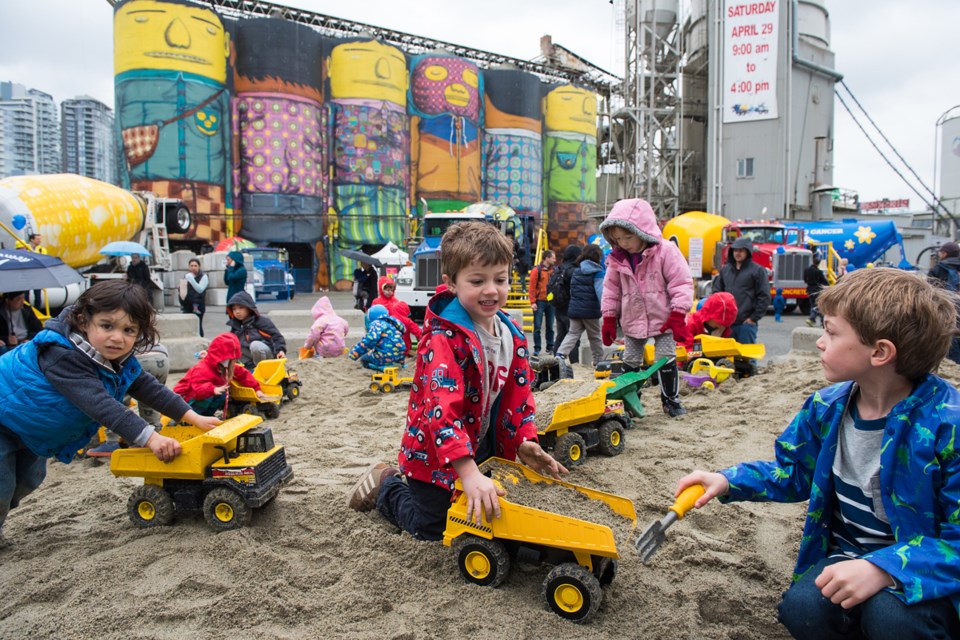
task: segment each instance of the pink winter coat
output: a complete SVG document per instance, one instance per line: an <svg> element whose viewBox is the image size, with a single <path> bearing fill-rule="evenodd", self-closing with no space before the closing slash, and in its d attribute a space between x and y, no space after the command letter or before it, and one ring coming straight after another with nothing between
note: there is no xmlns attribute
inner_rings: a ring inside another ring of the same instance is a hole
<svg viewBox="0 0 960 640"><path fill-rule="evenodd" d="M632 338L642 339L657 335L672 311L687 313L692 305L693 297L692 279L687 261L674 243L664 240L650 204L641 199L619 200L599 228L610 243L609 231L613 227L620 227L646 240L648 245L635 269L631 265L630 255L617 246L606 259L607 269L601 302L601 315L618 317L624 334Z"/></svg>
<svg viewBox="0 0 960 640"><path fill-rule="evenodd" d="M322 295L312 307L312 314L315 319L304 345L305 348L314 348L318 356L329 357L335 357L343 354L345 346L345 338L349 330L347 321L339 317L334 311L328 297Z"/></svg>

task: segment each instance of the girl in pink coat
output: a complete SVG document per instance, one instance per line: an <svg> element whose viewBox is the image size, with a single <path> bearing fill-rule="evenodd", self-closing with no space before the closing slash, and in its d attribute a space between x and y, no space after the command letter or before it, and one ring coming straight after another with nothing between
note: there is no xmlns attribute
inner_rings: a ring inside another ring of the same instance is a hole
<svg viewBox="0 0 960 640"><path fill-rule="evenodd" d="M611 345L616 340L618 319L624 335L624 364L635 370L643 364L643 348L649 338L655 339L655 358L668 357L668 363L659 370L662 406L665 412L673 418L687 412L679 403L679 373L676 361L676 342L686 342L686 315L693 302L692 278L687 262L674 242L664 241L651 206L643 199L619 200L600 226L600 230L613 249L608 257L601 304L603 320L601 333L604 345Z"/></svg>
<svg viewBox="0 0 960 640"><path fill-rule="evenodd" d="M335 357L343 354L345 347L345 338L349 330L347 321L338 316L334 311L328 297L322 295L312 307L312 314L315 319L304 344L304 349L314 348L318 356L327 357Z"/></svg>

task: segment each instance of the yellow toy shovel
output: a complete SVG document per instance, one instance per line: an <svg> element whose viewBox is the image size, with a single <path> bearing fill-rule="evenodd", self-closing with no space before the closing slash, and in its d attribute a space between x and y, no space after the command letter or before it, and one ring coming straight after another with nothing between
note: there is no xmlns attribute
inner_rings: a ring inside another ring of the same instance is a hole
<svg viewBox="0 0 960 640"><path fill-rule="evenodd" d="M635 544L637 550L641 557L641 561L646 563L665 540L665 531L676 521L683 518L686 513L692 508L694 504L705 492L705 488L699 484L695 484L684 489L669 510L665 517L653 523L637 540Z"/></svg>

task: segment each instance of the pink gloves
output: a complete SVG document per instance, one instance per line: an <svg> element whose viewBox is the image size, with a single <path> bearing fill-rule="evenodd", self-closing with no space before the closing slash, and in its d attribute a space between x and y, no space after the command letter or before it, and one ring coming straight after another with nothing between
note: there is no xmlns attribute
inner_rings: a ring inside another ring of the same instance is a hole
<svg viewBox="0 0 960 640"><path fill-rule="evenodd" d="M617 336L617 318L614 316L604 316L601 330L601 334L603 345L608 346L612 345L615 341Z"/></svg>

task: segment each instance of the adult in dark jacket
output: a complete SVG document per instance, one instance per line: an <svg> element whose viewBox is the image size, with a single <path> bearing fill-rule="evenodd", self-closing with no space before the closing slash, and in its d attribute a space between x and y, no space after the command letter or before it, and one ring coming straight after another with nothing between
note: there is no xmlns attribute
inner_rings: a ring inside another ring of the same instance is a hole
<svg viewBox="0 0 960 640"><path fill-rule="evenodd" d="M227 296L228 302L235 295L245 290L247 279L247 273L244 264L244 255L239 251L230 251L226 258L226 269L224 275L224 282L228 285Z"/></svg>
<svg viewBox="0 0 960 640"><path fill-rule="evenodd" d="M126 274L127 280L141 286L149 292L151 282L149 268L139 254L132 254L130 263L127 269Z"/></svg>
<svg viewBox="0 0 960 640"><path fill-rule="evenodd" d="M559 347L569 330L570 324L568 313L569 301L552 300L555 312L557 329L555 343ZM573 244L566 247L562 255L562 262L555 267L555 272L562 272L568 276L575 270L583 248L579 245ZM569 363L579 363L579 341L569 353Z"/></svg>
<svg viewBox="0 0 960 640"><path fill-rule="evenodd" d="M241 362L251 370L260 360L285 357L286 345L284 338L276 326L270 319L260 315L254 300L248 293L241 291L228 299L227 313L229 317L227 324L232 332L238 336L241 347Z"/></svg>
<svg viewBox="0 0 960 640"><path fill-rule="evenodd" d="M199 260L195 258L189 260L189 270L184 277L186 295L181 300L181 309L182 313L197 315L199 323L198 328L200 337L204 337L203 324L203 319L205 312L205 297L209 282L207 275L203 273Z"/></svg>
<svg viewBox="0 0 960 640"><path fill-rule="evenodd" d="M821 259L818 253L814 253L812 263L804 270L803 277L806 284L806 288L810 309L809 316L806 322L807 326L814 326L818 317L822 319L823 315L821 314L817 305L817 299L821 291L824 287L829 286L828 280L819 266Z"/></svg>
<svg viewBox="0 0 960 640"><path fill-rule="evenodd" d="M26 291L8 292L3 295L2 304L0 304L0 354L22 343L30 340L43 329L42 324L30 308L24 306Z"/></svg>
<svg viewBox="0 0 960 640"><path fill-rule="evenodd" d="M736 322L730 327L732 335L736 341L742 344L753 344L757 343L758 325L771 303L770 286L766 269L752 261L753 245L749 238L741 237L734 241L728 251L727 260L713 282L713 291L727 291L734 296L738 310Z"/></svg>
<svg viewBox="0 0 960 640"><path fill-rule="evenodd" d="M955 242L946 242L938 250L938 262L928 273L928 277L946 288L955 291L960 280L960 246ZM960 364L960 338L954 336L947 358ZM960 328L960 317L958 317L958 328ZM960 304L957 311L960 312Z"/></svg>

